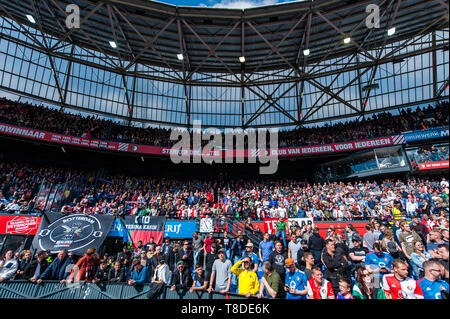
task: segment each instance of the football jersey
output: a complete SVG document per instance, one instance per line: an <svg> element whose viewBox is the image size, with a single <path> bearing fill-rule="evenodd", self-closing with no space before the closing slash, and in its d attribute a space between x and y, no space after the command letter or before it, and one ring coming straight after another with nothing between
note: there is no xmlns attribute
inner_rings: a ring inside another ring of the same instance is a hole
<svg viewBox="0 0 450 319"><path fill-rule="evenodd" d="M322 284L320 287L316 285L314 278L312 278L307 281L307 285L308 295L310 297L314 297L314 299L330 299L328 298L334 296L334 292L332 288L331 284L328 280L324 279L322 280Z"/></svg>
<svg viewBox="0 0 450 319"><path fill-rule="evenodd" d="M424 297L424 299L442 299L441 292L441 287L442 287L447 291L449 291L449 284L445 281L441 280L431 281L425 278L420 278L417 282L420 287L421 287Z"/></svg>
<svg viewBox="0 0 450 319"><path fill-rule="evenodd" d="M384 292L390 293L392 299L423 299L423 293L421 288L415 280L408 277L402 281L400 281L396 278L394 274L386 274L383 278L382 288Z"/></svg>
<svg viewBox="0 0 450 319"><path fill-rule="evenodd" d="M305 290L305 287L307 287L307 278L304 272L301 271L297 269L294 273L292 273L288 271L286 272L285 283L287 285L291 288L293 288L297 290ZM288 292L287 291L286 299L306 299L306 295L292 294Z"/></svg>
<svg viewBox="0 0 450 319"><path fill-rule="evenodd" d="M375 269L383 267L389 268L387 269L392 270L391 266L393 262L393 257L389 254L383 252L379 255L375 254L377 253L372 252L372 253L367 254L365 258L365 265L369 265L371 269ZM380 273L375 274L379 276L383 275Z"/></svg>
<svg viewBox="0 0 450 319"><path fill-rule="evenodd" d="M259 264L259 259L258 255L253 252L249 254L245 251L244 252L241 259L245 258L243 257L248 257L250 258L252 263L255 264Z"/></svg>

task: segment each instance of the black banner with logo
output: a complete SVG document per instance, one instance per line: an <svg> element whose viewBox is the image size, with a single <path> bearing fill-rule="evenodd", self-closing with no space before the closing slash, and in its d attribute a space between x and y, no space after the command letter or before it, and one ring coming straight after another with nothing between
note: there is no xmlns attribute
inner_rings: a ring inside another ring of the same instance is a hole
<svg viewBox="0 0 450 319"><path fill-rule="evenodd" d="M114 221L114 217L107 215L85 215L81 214L65 215L58 213L45 213L42 218L39 228L33 240L33 248L37 250L46 250L55 253L63 249L72 252L76 255L82 255L90 248L94 248L98 250L107 236Z"/></svg>

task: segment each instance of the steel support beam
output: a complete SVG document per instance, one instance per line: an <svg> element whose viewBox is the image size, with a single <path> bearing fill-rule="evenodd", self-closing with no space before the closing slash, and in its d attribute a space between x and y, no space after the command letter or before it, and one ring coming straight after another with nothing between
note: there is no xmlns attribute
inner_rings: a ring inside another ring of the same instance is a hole
<svg viewBox="0 0 450 319"><path fill-rule="evenodd" d="M80 20L80 25L83 25L90 17L92 15L96 12L102 7L104 3L100 0L97 5L90 11L88 13L84 18ZM71 29L67 32L51 47L51 51L54 51L58 49L58 45L61 43L73 33L73 32L78 29L72 28L74 29ZM49 0L57 7L59 11L66 15L66 12L57 4L55 0Z"/></svg>
<svg viewBox="0 0 450 319"><path fill-rule="evenodd" d="M397 4L396 5L393 13L391 17L389 19L388 17L388 22L385 27L384 30L384 34L385 34L383 42L379 49L377 56L377 62L374 66L372 71L372 75L370 76L369 85L371 85L375 79L376 73L380 64L379 64L383 51L385 48L387 41L388 38L387 31L394 25L397 14L402 2L402 0L397 0ZM370 98L371 89L369 89L362 103L361 108L363 115L364 113L368 102L369 96ZM383 12L383 16L379 19L381 20L385 15L387 11L387 9ZM390 5L393 4L394 0L391 0ZM369 34L372 32L371 30Z"/></svg>
<svg viewBox="0 0 450 319"><path fill-rule="evenodd" d="M45 32L43 30L41 20L41 16L38 12L38 11L34 2L34 0L29 0L31 5L32 6L34 15L35 15L37 24L43 40L43 45L47 53L47 57L50 63L52 72L56 85L58 92L59 97L62 103L64 104L65 102L63 98L63 94L60 83L58 78L57 73L53 59L53 57L49 52L49 44L47 43L46 36Z"/></svg>
<svg viewBox="0 0 450 319"><path fill-rule="evenodd" d="M240 21L235 22L232 27L216 46L212 50L210 47L184 19L182 19L182 21L194 35L208 50L208 54L200 63L196 68L189 73L189 78L191 78L194 73L196 73L199 68L206 62L208 58L213 56L224 65L230 74L234 75L238 80L240 83L240 79L237 76L228 66L217 54L217 50L230 35L237 27L241 24Z"/></svg>
<svg viewBox="0 0 450 319"><path fill-rule="evenodd" d="M435 99L438 95L437 81L437 60L436 51L432 51L431 56L432 54L432 68L433 88L433 96ZM432 33L432 38L433 46L435 46L436 42L436 35L434 31Z"/></svg>

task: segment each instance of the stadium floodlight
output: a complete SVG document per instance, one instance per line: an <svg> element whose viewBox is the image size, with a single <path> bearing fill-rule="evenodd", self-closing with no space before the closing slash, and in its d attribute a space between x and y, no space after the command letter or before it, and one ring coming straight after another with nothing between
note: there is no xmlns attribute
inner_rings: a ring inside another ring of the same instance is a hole
<svg viewBox="0 0 450 319"><path fill-rule="evenodd" d="M241 63L245 63L246 59L245 61L245 56L243 56L239 57L240 64Z"/></svg>
<svg viewBox="0 0 450 319"><path fill-rule="evenodd" d="M344 42L345 44L349 44L351 42L351 38L350 37L346 37L345 39L344 37Z"/></svg>
<svg viewBox="0 0 450 319"><path fill-rule="evenodd" d="M177 54L178 61L179 59L180 61L184 60L184 58L183 54L179 53L180 54Z"/></svg>
<svg viewBox="0 0 450 319"><path fill-rule="evenodd" d="M35 24L36 22L33 16L31 15L26 15L27 19L32 23Z"/></svg>
<svg viewBox="0 0 450 319"><path fill-rule="evenodd" d="M307 56L310 54L310 50L309 49L305 49L304 51L303 49L303 53L306 57Z"/></svg>
<svg viewBox="0 0 450 319"><path fill-rule="evenodd" d="M117 44L113 41L109 41L110 46L113 48L117 48Z"/></svg>
<svg viewBox="0 0 450 319"><path fill-rule="evenodd" d="M389 29L388 30L387 32L388 36L392 36L396 31L396 29L397 28L393 27Z"/></svg>

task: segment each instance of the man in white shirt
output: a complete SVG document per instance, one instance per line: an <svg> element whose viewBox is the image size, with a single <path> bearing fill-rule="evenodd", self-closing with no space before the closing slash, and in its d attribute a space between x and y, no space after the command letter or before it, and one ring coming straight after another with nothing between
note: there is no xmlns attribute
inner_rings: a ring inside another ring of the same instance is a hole
<svg viewBox="0 0 450 319"><path fill-rule="evenodd" d="M283 204L280 204L278 208L278 217L285 218L286 218L286 209Z"/></svg>
<svg viewBox="0 0 450 319"><path fill-rule="evenodd" d="M5 207L5 211L11 213L18 213L20 208L20 207L17 203L15 199L13 199L11 203L10 203Z"/></svg>
<svg viewBox="0 0 450 319"><path fill-rule="evenodd" d="M273 206L272 206L269 211L269 213L272 219L273 218L278 218L278 212L277 208L276 208Z"/></svg>
<svg viewBox="0 0 450 319"><path fill-rule="evenodd" d="M208 292L210 293L214 290L221 293L225 293L229 292L231 281L232 276L231 269L232 265L231 261L226 259L225 251L219 249L218 255L218 259L215 260L213 264L212 269L211 277L209 281L209 285Z"/></svg>
<svg viewBox="0 0 450 319"><path fill-rule="evenodd" d="M152 282L156 283L165 284L165 285L169 284L170 276L170 271L168 265L166 264L164 255L161 254L158 258L158 264L155 269L154 274L152 278Z"/></svg>
<svg viewBox="0 0 450 319"><path fill-rule="evenodd" d="M418 204L414 198L410 195L408 197L408 201L406 205L406 210L409 216L415 216L418 209Z"/></svg>

